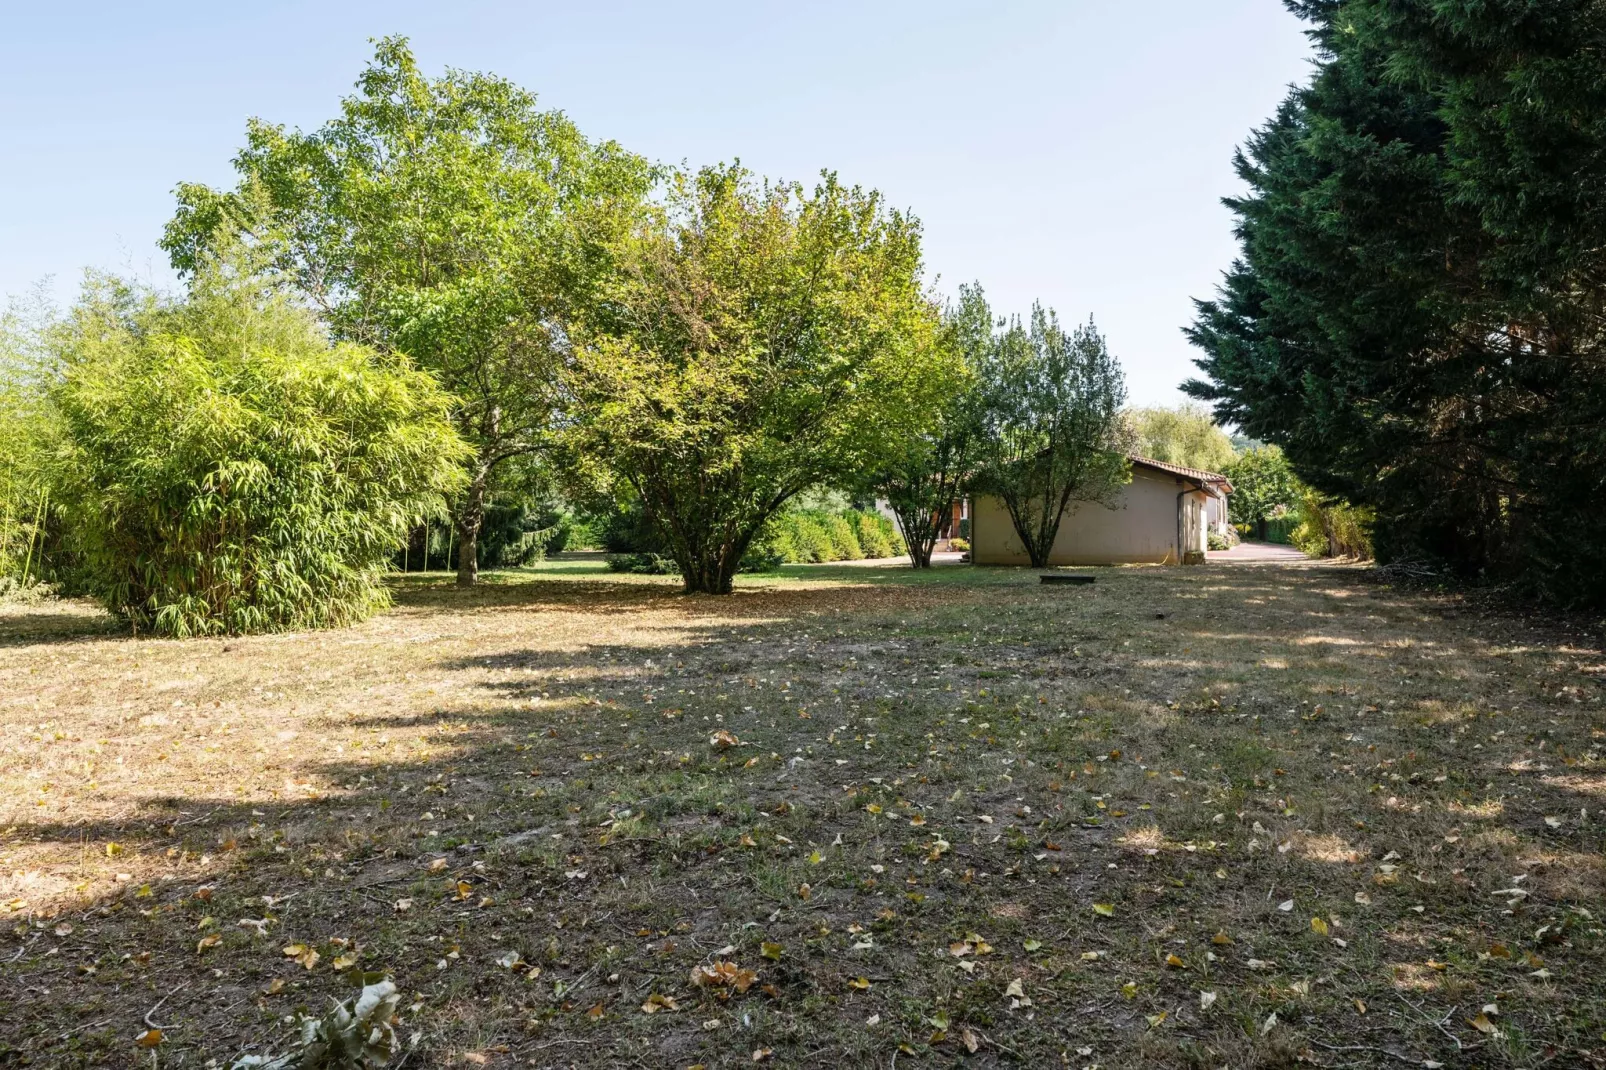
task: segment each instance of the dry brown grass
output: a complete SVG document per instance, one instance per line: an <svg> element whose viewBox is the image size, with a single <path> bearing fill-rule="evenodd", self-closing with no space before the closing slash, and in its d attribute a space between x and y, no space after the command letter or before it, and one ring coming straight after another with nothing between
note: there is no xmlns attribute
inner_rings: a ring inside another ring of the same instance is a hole
<svg viewBox="0 0 1606 1070"><path fill-rule="evenodd" d="M350 991L336 959L396 978L410 1065L713 1066L744 1064L768 1048L772 1064L1123 1066L1577 1066L1603 1062L1606 992L1600 973L1605 767L1598 644L1560 623L1479 615L1446 599L1379 588L1360 569L1262 566L1102 570L1093 589L1044 589L1026 571L811 568L747 583L730 599L683 598L670 583L559 563L460 595L438 577L407 577L394 611L346 632L180 642L120 637L96 612L70 602L5 609L0 619L0 905L10 933L0 948L0 1066L201 1065L285 1046L286 1016ZM759 975L747 992L691 984L691 967L727 959ZM162 997L160 1046L137 1048L142 1016ZM294 943L319 951L311 970L282 953Z"/></svg>

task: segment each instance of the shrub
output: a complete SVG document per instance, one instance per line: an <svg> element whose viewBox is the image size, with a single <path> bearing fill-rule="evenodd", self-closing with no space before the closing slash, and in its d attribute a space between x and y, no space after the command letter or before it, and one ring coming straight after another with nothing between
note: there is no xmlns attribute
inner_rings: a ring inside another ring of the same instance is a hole
<svg viewBox="0 0 1606 1070"><path fill-rule="evenodd" d="M557 515L549 529L544 546L544 554L548 556L559 554L565 551L576 534L577 522L571 514L563 513Z"/></svg>
<svg viewBox="0 0 1606 1070"><path fill-rule="evenodd" d="M610 554L606 559L609 569L615 572L650 575L677 575L681 572L673 559L651 552L638 553Z"/></svg>
<svg viewBox="0 0 1606 1070"><path fill-rule="evenodd" d="M874 514L878 524L887 538L890 548L889 556L900 556L907 553L907 543L897 526L893 521L879 514ZM965 532L960 533L968 539L968 527Z"/></svg>
<svg viewBox="0 0 1606 1070"><path fill-rule="evenodd" d="M448 422L450 398L431 377L359 345L330 345L309 314L247 279L209 272L198 278L188 299L171 305L110 281L92 285L63 334L63 374L52 395L62 437L57 462L60 491L89 591L136 627L179 637L344 625L358 620L389 603L381 579L410 525L444 508L444 495L458 485L467 451Z"/></svg>
<svg viewBox="0 0 1606 1070"><path fill-rule="evenodd" d="M1295 514L1286 515L1269 518L1264 521L1265 535L1265 541L1273 543L1286 545L1291 544L1294 531L1299 525L1299 519Z"/></svg>
<svg viewBox="0 0 1606 1070"><path fill-rule="evenodd" d="M877 514L869 512L857 512L852 515L856 535L864 556L870 558L885 558L894 556L895 552L887 531L882 525L885 519Z"/></svg>
<svg viewBox="0 0 1606 1070"><path fill-rule="evenodd" d="M832 545L833 560L842 561L853 561L863 559L866 555L857 538L853 525L845 515L829 515L822 520Z"/></svg>
<svg viewBox="0 0 1606 1070"><path fill-rule="evenodd" d="M592 527L602 549L614 554L657 553L663 549L662 541L653 530L638 502L632 502L626 505L616 507L592 520Z"/></svg>
<svg viewBox="0 0 1606 1070"><path fill-rule="evenodd" d="M482 569L506 568L527 565L544 559L548 553L561 552L567 532L562 526L563 518L549 511L531 508L527 505L491 505L486 507L476 547L478 565Z"/></svg>
<svg viewBox="0 0 1606 1070"><path fill-rule="evenodd" d="M49 322L45 313L14 304L0 314L0 581L11 580L13 597L22 597L25 589L54 574L59 545L59 524L51 523L51 490L46 472L48 419L44 385L50 378L51 363L43 345Z"/></svg>
<svg viewBox="0 0 1606 1070"><path fill-rule="evenodd" d="M11 604L30 605L41 604L59 593L55 585L31 579L25 580L21 578L7 575L0 575L0 605Z"/></svg>
<svg viewBox="0 0 1606 1070"><path fill-rule="evenodd" d="M963 553L968 553L971 549L971 545L969 541L962 537L956 537L949 540L949 545L951 550Z"/></svg>
<svg viewBox="0 0 1606 1070"><path fill-rule="evenodd" d="M788 521L786 513L773 518L753 544L775 558L778 564L796 563L801 560L800 553L796 543L796 533L794 528Z"/></svg>
<svg viewBox="0 0 1606 1070"><path fill-rule="evenodd" d="M1325 499L1315 491L1307 490L1298 503L1292 519L1296 521L1289 540L1295 547L1308 554L1319 557L1354 557L1369 560L1373 555L1371 532L1372 515L1370 510L1358 508L1339 500Z"/></svg>
<svg viewBox="0 0 1606 1070"><path fill-rule="evenodd" d="M794 513L785 515L784 522L790 530L791 541L795 548L798 563L821 563L837 560L833 543L829 533L815 515L804 513Z"/></svg>
<svg viewBox="0 0 1606 1070"><path fill-rule="evenodd" d="M772 557L779 563L821 563L893 556L904 553L904 543L893 522L877 513L848 510L838 512L822 509L796 509L776 516L750 548L748 556L757 559Z"/></svg>
<svg viewBox="0 0 1606 1070"><path fill-rule="evenodd" d="M776 570L783 562L783 556L771 543L755 541L750 546L739 562L738 572L745 573L768 572Z"/></svg>

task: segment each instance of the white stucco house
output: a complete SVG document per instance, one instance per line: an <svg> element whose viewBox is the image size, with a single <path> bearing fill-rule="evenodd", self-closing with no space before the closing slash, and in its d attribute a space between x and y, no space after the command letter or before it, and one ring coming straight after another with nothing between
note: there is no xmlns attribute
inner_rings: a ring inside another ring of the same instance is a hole
<svg viewBox="0 0 1606 1070"><path fill-rule="evenodd" d="M1229 480L1220 474L1140 457L1130 457L1132 478L1112 506L1075 502L1064 515L1048 562L1052 565L1091 565L1132 563L1172 564L1202 561L1209 533L1227 531L1227 496L1233 491ZM1001 500L981 494L970 503L971 557L976 564L1023 565L1031 563Z"/></svg>

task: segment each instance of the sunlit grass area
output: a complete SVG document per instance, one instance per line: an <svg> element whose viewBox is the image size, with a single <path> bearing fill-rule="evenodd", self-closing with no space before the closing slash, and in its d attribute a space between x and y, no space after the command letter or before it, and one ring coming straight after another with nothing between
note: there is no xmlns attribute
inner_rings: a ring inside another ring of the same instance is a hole
<svg viewBox="0 0 1606 1070"><path fill-rule="evenodd" d="M1043 587L1029 570L808 565L741 579L731 598L684 597L673 578L619 575L589 557L500 574L464 593L442 573L396 577L394 609L350 630L188 642L128 637L89 606L49 602L0 615L0 913L0 1066L224 1065L237 1054L285 1051L289 1016L350 994L355 971L387 972L403 990L400 1029L412 1065L569 1066L897 1065L1144 1066L1584 1066L1606 1049L1606 985L1600 977L1606 731L1598 681L1606 662L1593 638L1560 622L1485 615L1446 599L1385 588L1360 569L1304 566L1097 569L1093 587ZM136 1046L155 1004L161 1044Z"/></svg>

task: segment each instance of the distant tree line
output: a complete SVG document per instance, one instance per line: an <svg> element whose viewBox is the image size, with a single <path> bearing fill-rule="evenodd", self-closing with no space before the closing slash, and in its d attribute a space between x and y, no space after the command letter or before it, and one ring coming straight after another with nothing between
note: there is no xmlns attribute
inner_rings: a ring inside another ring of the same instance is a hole
<svg viewBox="0 0 1606 1070"><path fill-rule="evenodd" d="M426 78L402 38L384 39L334 120L308 132L252 120L231 189L182 184L162 244L186 287L176 296L116 278L94 276L68 314L17 310L0 327L0 576L32 592L46 579L95 596L136 628L187 636L350 623L387 602L386 570L453 566L459 586L473 586L480 568L523 563L572 539L598 543L626 517L690 592L727 593L738 570L774 561L838 559L905 548L920 566L961 488L986 486L1006 502L1024 539L1045 552L1068 502L1108 499L1125 477L1121 368L1092 324L1067 331L1042 307L1026 321L996 318L975 286L947 308L928 290L917 218L827 172L813 186L764 180L735 165L688 170L655 165L611 142L595 142L506 79L456 70ZM867 512L799 509L806 495L831 487L891 500L902 530Z"/></svg>

